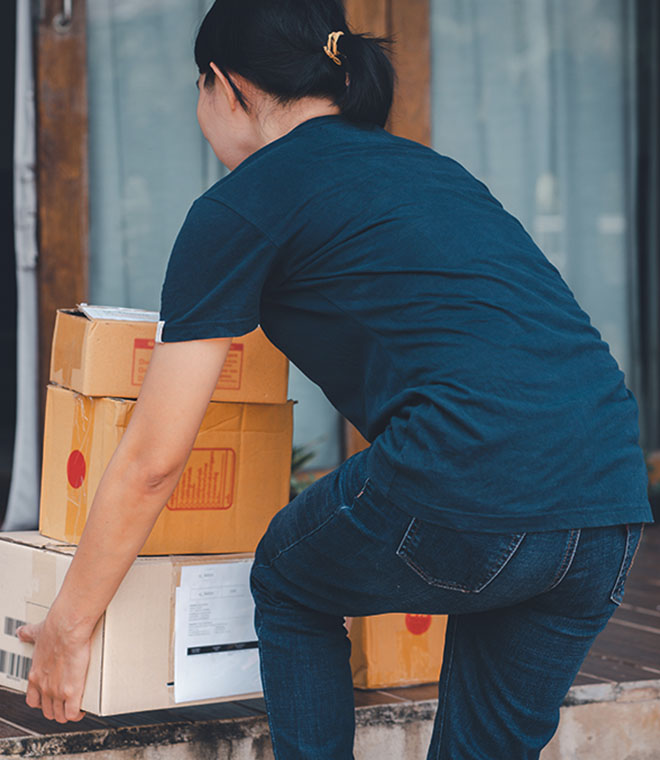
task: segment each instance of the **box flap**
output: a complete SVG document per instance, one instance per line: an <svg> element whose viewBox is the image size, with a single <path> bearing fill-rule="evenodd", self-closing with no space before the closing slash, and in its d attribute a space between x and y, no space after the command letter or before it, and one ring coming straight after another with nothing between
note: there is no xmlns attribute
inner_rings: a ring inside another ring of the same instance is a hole
<svg viewBox="0 0 660 760"><path fill-rule="evenodd" d="M75 552L76 546L51 538L42 535L36 531L24 531L20 532L6 532L0 533L0 541L4 541L20 545L53 551L60 553L69 554Z"/></svg>
<svg viewBox="0 0 660 760"><path fill-rule="evenodd" d="M131 322L159 322L159 313L155 311L151 311L131 308L106 306L89 305L85 302L78 304L77 309L90 320L103 320Z"/></svg>

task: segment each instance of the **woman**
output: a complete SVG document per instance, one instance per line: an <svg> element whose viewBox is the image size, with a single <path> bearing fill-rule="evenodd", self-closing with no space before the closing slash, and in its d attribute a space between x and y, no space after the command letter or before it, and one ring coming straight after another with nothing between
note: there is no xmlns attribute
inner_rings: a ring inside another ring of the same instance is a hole
<svg viewBox="0 0 660 760"><path fill-rule="evenodd" d="M176 241L163 288L160 336L132 421L99 486L82 540L59 596L43 624L22 628L22 639L37 641L26 701L58 721L78 719L92 629L130 566L178 480L233 337L261 325L273 342L324 389L331 401L373 444L296 498L275 517L257 550L252 577L264 688L276 759L352 758L354 723L349 651L343 617L393 612L450 614L440 685L440 702L428 758L536 758L556 729L560 705L594 639L618 605L644 522L651 521L644 464L637 442L637 409L614 359L562 280L518 222L457 162L383 131L392 100L393 71L380 41L351 33L338 0L218 0L203 21L196 43L200 126L219 159L234 171L195 201Z"/></svg>

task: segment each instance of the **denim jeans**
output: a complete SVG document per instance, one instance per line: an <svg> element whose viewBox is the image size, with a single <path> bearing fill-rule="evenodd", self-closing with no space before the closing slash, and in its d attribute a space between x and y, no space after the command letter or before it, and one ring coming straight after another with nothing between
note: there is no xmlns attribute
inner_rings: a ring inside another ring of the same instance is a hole
<svg viewBox="0 0 660 760"><path fill-rule="evenodd" d="M353 757L354 719L353 690L344 617L397 612L450 615L439 685L439 704L427 758L435 760L532 760L556 733L560 706L594 640L623 598L624 582L642 534L643 524L524 533L486 533L458 531L412 517L382 496L373 480L366 477L366 452L362 452L307 489L276 515L258 547L251 577L263 685L276 760L348 760Z"/></svg>

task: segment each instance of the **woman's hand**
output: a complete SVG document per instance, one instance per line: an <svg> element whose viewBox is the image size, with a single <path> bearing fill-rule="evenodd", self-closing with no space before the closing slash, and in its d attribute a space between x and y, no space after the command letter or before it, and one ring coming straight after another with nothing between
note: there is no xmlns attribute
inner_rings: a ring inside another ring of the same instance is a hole
<svg viewBox="0 0 660 760"><path fill-rule="evenodd" d="M21 641L35 644L32 665L28 678L26 701L30 707L41 709L45 718L62 723L81 720L85 715L80 709L90 657L90 637L84 634L77 634L66 630L49 615L43 622L36 624L27 624L17 630L18 637Z"/></svg>

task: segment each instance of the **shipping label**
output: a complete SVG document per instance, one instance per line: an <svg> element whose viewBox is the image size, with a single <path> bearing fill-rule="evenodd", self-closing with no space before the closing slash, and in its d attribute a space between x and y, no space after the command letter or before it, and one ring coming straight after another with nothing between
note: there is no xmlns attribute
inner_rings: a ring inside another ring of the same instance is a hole
<svg viewBox="0 0 660 760"><path fill-rule="evenodd" d="M181 567L181 581L175 595L175 674L174 689L176 702L218 698L261 692L257 638L253 623L254 605L248 586L252 560L205 564Z"/></svg>

